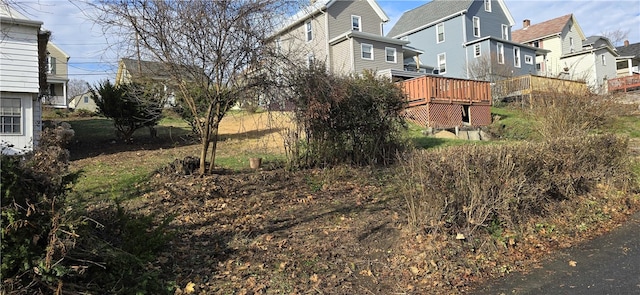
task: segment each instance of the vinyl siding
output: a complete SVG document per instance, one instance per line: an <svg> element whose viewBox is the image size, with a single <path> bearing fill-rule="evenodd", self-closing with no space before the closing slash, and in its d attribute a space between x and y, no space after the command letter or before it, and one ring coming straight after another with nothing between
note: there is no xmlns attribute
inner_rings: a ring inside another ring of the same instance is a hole
<svg viewBox="0 0 640 295"><path fill-rule="evenodd" d="M68 63L67 56L62 52L53 46L47 45L47 49L50 57L55 57L56 61L55 72L53 75L49 75L48 77L53 78L53 77L63 79L68 79Z"/></svg>
<svg viewBox="0 0 640 295"><path fill-rule="evenodd" d="M465 15L466 21L466 33L467 41L475 40L483 37L490 36L498 38L502 38L502 24L509 25L508 18L497 1L492 1L492 11L487 13L484 9L484 1L475 1L470 7L468 11ZM473 24L472 20L474 16L480 17L480 37L475 37L473 33ZM509 38L511 35L511 28L509 27Z"/></svg>
<svg viewBox="0 0 640 295"><path fill-rule="evenodd" d="M357 38L353 38L354 46L354 68L355 72L361 72L364 70L375 70L373 71L388 69L392 69L403 70L403 64L399 61L403 60L402 51L401 46L369 40L365 40ZM361 58L361 44L363 43L369 44L373 45L373 54L374 60L366 60ZM397 54L397 62L395 64L386 62L385 57L385 47L391 47L396 48Z"/></svg>
<svg viewBox="0 0 640 295"><path fill-rule="evenodd" d="M353 59L351 45L353 44L352 39L347 39L331 47L332 53L332 66L331 70L335 73L344 74L350 73L352 70Z"/></svg>
<svg viewBox="0 0 640 295"><path fill-rule="evenodd" d="M367 1L337 1L329 7L327 12L329 24L329 40L343 33L351 30L351 15L357 15L361 17L361 31L378 35L382 35L381 30L381 23L382 21L376 12L369 4Z"/></svg>
<svg viewBox="0 0 640 295"><path fill-rule="evenodd" d="M35 112L35 108L39 108L38 101L35 99L37 94L28 93L8 92L2 91L0 93L0 97L5 98L16 98L21 100L22 113L21 116L21 134L1 134L3 141L12 144L14 147L14 151L21 152L32 150L34 141L37 141L39 133L41 122L39 115L39 111ZM34 128L35 125L38 128Z"/></svg>
<svg viewBox="0 0 640 295"><path fill-rule="evenodd" d="M577 30L574 29L572 20L569 20L566 25L562 32L562 54L568 54L572 52L580 51L582 48L582 40L580 35ZM573 38L574 45L573 46L573 51L571 49L570 42L570 38Z"/></svg>
<svg viewBox="0 0 640 295"><path fill-rule="evenodd" d="M325 22L326 16L323 14L319 13L310 19L312 25L313 39L309 42L306 41L306 29L305 25L307 21L305 21L293 27L287 32L283 33L280 37L283 54L289 54L293 57L303 61L306 59L308 53L313 53L316 61L321 62L325 62L328 60L327 51L328 38L327 38Z"/></svg>
<svg viewBox="0 0 640 295"><path fill-rule="evenodd" d="M3 91L14 92L39 93L38 70L38 58L37 37L38 29L33 27L10 25L3 23L3 34L0 46L2 53L0 56L0 87Z"/></svg>

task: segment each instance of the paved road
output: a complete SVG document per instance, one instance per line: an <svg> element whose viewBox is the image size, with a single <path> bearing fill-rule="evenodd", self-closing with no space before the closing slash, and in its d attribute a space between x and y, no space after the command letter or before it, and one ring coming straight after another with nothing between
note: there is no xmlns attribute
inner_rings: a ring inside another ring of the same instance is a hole
<svg viewBox="0 0 640 295"><path fill-rule="evenodd" d="M517 294L522 295L527 294L534 295L543 294L547 295L572 294L598 295L611 294L640 294L640 211L634 215L622 226L605 235L583 244L553 254L539 269L535 269L526 274L515 273L502 278L471 294ZM575 266L571 266L569 262L575 262Z"/></svg>

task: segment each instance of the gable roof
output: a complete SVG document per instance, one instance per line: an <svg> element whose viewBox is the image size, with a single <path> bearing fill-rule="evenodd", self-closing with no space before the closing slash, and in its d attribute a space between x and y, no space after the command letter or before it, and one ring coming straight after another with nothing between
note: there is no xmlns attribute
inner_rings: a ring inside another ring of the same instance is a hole
<svg viewBox="0 0 640 295"><path fill-rule="evenodd" d="M627 45L629 46L624 46L616 47L617 51L620 55L621 56L629 56L633 57L640 58L640 43L635 43L631 44Z"/></svg>
<svg viewBox="0 0 640 295"><path fill-rule="evenodd" d="M517 42L524 43L545 38L546 37L560 34L569 21L572 20L573 26L577 29L580 36L584 39L585 37L573 14L569 14L559 17L526 27L512 32L512 40Z"/></svg>
<svg viewBox="0 0 640 295"><path fill-rule="evenodd" d="M338 1L346 1L344 0L312 0L310 5L305 7L299 11L294 15L284 20L281 27L276 30L274 35L277 35L282 32L306 20L319 12L324 11L333 4ZM376 1L377 0L363 0L368 2L369 4L384 23L389 22L389 18ZM353 1L363 1L361 0L350 0Z"/></svg>
<svg viewBox="0 0 640 295"><path fill-rule="evenodd" d="M139 61L135 59L123 58L120 62L118 70L116 79L116 83L122 80L126 70L130 76L134 79L143 77L155 80L165 80L170 78L170 74L164 64L160 62L147 61L141 60Z"/></svg>
<svg viewBox="0 0 640 295"><path fill-rule="evenodd" d="M399 38L431 26L435 24L449 19L467 12L469 8L476 0L435 0L408 11L404 12L398 21L386 36L395 38ZM509 21L510 25L515 24L511 14L503 0L497 0Z"/></svg>

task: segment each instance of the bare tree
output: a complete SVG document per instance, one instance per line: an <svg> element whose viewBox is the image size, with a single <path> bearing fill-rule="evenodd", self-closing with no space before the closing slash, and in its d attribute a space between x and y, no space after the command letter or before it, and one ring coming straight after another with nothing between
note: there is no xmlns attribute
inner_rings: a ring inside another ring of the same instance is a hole
<svg viewBox="0 0 640 295"><path fill-rule="evenodd" d="M68 101L67 103L71 101L74 97L85 93L89 91L89 85L87 81L80 79L70 79L67 84L67 91Z"/></svg>
<svg viewBox="0 0 640 295"><path fill-rule="evenodd" d="M621 45L622 42L628 38L628 33L629 35L630 30L615 29L615 30L606 31L601 33L602 36L607 38L614 45L612 46L617 46Z"/></svg>
<svg viewBox="0 0 640 295"><path fill-rule="evenodd" d="M242 94L256 86L262 79L254 79L257 72L261 73L262 69L255 70L266 62L273 46L268 38L293 2L277 0L218 0L214 1L188 0L183 1L141 0L100 0L96 6L103 13L98 21L111 29L135 35L140 49L164 64L177 88L178 99L182 99L197 121L197 127L201 142L200 159L200 174L206 173L206 159L209 149L211 153L208 170L210 174L214 167L219 125L224 116Z"/></svg>
<svg viewBox="0 0 640 295"><path fill-rule="evenodd" d="M499 63L496 54L492 54L490 55L484 55L475 59L467 65L467 69L469 74L469 78L486 81L494 82L508 78L514 77L514 68L506 63Z"/></svg>

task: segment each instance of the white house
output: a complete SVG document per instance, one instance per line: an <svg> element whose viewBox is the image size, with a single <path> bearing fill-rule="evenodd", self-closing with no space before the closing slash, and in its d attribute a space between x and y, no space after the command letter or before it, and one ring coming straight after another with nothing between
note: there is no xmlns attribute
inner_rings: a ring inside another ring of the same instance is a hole
<svg viewBox="0 0 640 295"><path fill-rule="evenodd" d="M31 20L6 5L0 5L0 25L2 37L0 41L0 145L3 154L21 154L32 150L37 145L41 129L41 106L39 96L41 89L40 85L41 81L39 61L39 57L44 56L38 52L45 52L49 34L41 30L42 22Z"/></svg>

